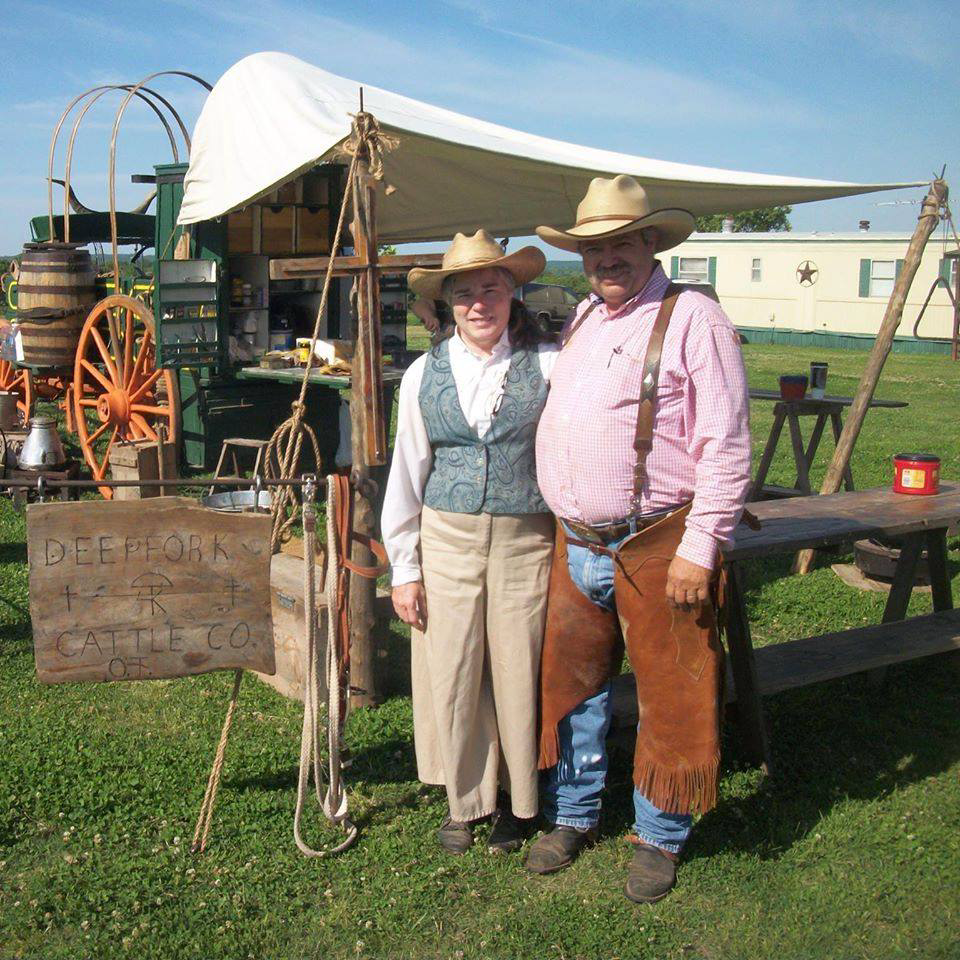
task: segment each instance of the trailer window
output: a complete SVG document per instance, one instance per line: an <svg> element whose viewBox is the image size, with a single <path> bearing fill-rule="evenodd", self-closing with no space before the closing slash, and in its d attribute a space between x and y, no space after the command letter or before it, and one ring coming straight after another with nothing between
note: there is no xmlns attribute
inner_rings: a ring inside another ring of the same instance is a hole
<svg viewBox="0 0 960 960"><path fill-rule="evenodd" d="M896 261L872 260L871 265L869 296L874 297L889 297L893 290L896 267Z"/></svg>
<svg viewBox="0 0 960 960"><path fill-rule="evenodd" d="M682 281L706 283L709 282L709 273L708 258L679 257L678 270L678 279Z"/></svg>

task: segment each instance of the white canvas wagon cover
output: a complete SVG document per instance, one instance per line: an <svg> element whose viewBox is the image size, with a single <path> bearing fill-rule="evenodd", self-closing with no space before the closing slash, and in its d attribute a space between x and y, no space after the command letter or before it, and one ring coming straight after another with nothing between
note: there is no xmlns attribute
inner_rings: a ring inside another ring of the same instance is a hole
<svg viewBox="0 0 960 960"><path fill-rule="evenodd" d="M720 213L840 197L926 183L865 184L775 176L663 161L562 142L479 120L364 84L364 108L376 117L384 131L400 138L400 147L385 155L385 181L398 188L377 205L378 233L382 241L440 240L482 226L499 236L530 235L539 224L566 225L574 221L576 207L591 178L626 173L642 182L658 206L679 206L697 214ZM337 76L287 54L266 51L243 58L220 78L205 102L195 130L179 222L185 224L215 218L251 203L319 162L330 161L351 130L352 115L358 111L360 83Z"/></svg>

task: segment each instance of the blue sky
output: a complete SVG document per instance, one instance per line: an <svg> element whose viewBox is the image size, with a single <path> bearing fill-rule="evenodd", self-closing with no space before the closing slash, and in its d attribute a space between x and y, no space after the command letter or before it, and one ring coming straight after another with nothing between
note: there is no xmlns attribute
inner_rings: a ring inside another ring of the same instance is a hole
<svg viewBox="0 0 960 960"><path fill-rule="evenodd" d="M96 83L136 82L155 70L179 68L215 81L236 60L258 50L286 51L333 72L488 120L547 136L661 159L790 175L871 182L923 180L945 163L960 192L960 80L956 67L955 4L772 0L647 2L643 0L551 0L453 0L417 3L329 2L206 0L20 2L2 16L8 28L0 70L6 133L0 153L0 252L15 252L28 236L28 217L46 212L46 157L54 122L72 97ZM919 200L922 189L796 206L793 229L855 229L859 218L871 219L874 229L912 230L919 207L902 201ZM80 130L73 164L75 189L86 205L105 210L108 146L119 97L109 95L89 111ZM137 203L147 189L129 184L129 175L170 159L163 129L146 109L130 105L119 139L118 198L122 207ZM202 103L203 90L185 81L165 78L157 87L177 105L191 130ZM57 155L54 176L62 176L70 118Z"/></svg>

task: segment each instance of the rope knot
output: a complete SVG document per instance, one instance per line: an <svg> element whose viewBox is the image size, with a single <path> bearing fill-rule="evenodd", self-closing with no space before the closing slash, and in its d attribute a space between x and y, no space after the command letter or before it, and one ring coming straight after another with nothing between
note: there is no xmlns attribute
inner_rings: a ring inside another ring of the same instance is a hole
<svg viewBox="0 0 960 960"><path fill-rule="evenodd" d="M380 182L383 178L383 154L399 146L399 139L383 133L377 120L373 115L363 110L355 114L350 114L354 118L350 137L339 147L339 153L348 158L364 157L368 160L370 176Z"/></svg>

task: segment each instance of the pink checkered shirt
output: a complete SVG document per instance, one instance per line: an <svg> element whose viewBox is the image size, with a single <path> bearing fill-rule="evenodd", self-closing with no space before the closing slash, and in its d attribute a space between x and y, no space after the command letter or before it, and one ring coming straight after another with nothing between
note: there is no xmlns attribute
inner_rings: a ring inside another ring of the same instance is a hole
<svg viewBox="0 0 960 960"><path fill-rule="evenodd" d="M681 293L666 333L659 376L652 448L646 460L646 477L641 496L641 514L694 500L678 555L707 569L715 566L718 546L729 540L741 514L750 481L750 447L747 384L738 336L729 318L713 300L696 292ZM536 449L539 486L549 506L557 516L595 525L623 520L630 512L636 456L633 447L643 366L649 338L669 280L658 263L643 290L613 314L594 294L576 308L564 331L594 302L598 303L560 353L552 375L549 395L539 424Z"/></svg>

